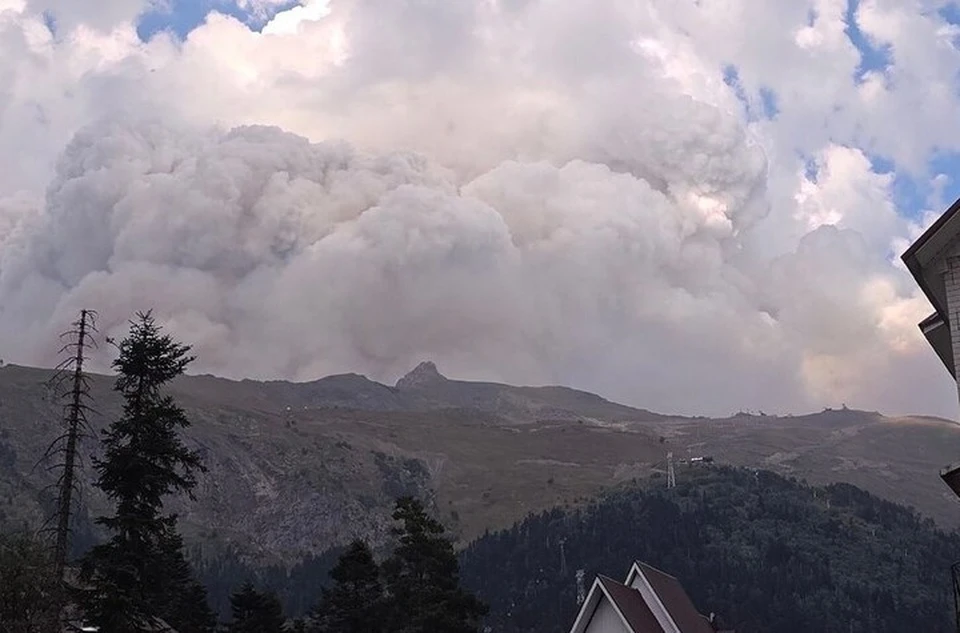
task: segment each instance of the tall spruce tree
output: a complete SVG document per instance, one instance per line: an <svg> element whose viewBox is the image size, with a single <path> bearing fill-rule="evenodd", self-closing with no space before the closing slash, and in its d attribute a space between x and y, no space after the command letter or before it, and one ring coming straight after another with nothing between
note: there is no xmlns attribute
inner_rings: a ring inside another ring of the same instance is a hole
<svg viewBox="0 0 960 633"><path fill-rule="evenodd" d="M311 633L380 633L383 629L384 590L380 577L380 571L367 544L361 540L355 540L339 559L330 576L334 582L332 587L323 589L321 599L311 615L311 623L307 630Z"/></svg>
<svg viewBox="0 0 960 633"><path fill-rule="evenodd" d="M446 633L477 633L481 618L487 613L487 606L460 587L458 563L452 544L445 536L445 527L426 513L421 502L409 497L398 499L393 518L402 524L393 530L399 541L394 553L383 565L385 583L387 591L387 633L432 633L440 630Z"/></svg>
<svg viewBox="0 0 960 633"><path fill-rule="evenodd" d="M83 561L81 579L83 588L78 598L88 623L99 628L100 633L127 633L155 626L162 617L172 613L174 604L197 592L197 586L191 582L183 568L170 572L182 559L181 543L176 533L176 516L163 513L164 497L178 493L192 494L196 472L204 470L198 454L188 449L179 437L179 431L190 425L185 413L162 389L169 381L182 374L193 359L188 348L162 333L151 313L137 313L128 335L118 346L119 354L113 365L118 374L114 388L124 400L122 415L103 434L104 457L93 461L98 476L95 484L116 504L115 515L97 519L112 535L109 541L94 548Z"/></svg>
<svg viewBox="0 0 960 633"><path fill-rule="evenodd" d="M282 633L284 626L284 619L279 599L275 593L267 591L261 592L256 590L250 582L246 582L240 589L232 594L230 598L231 610L231 620L226 627L227 633Z"/></svg>

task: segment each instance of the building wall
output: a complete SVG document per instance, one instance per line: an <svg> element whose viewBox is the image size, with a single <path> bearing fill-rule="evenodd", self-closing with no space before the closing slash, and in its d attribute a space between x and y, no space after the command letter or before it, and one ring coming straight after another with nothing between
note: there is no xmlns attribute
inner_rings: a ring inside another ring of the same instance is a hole
<svg viewBox="0 0 960 633"><path fill-rule="evenodd" d="M944 272L944 282L946 293L950 333L952 344L955 367L960 374L960 257L955 245L953 251L946 259L946 264ZM960 396L960 385L958 385L958 396Z"/></svg>
<svg viewBox="0 0 960 633"><path fill-rule="evenodd" d="M600 601L584 633L629 633L622 620L615 610L609 600L604 597Z"/></svg>

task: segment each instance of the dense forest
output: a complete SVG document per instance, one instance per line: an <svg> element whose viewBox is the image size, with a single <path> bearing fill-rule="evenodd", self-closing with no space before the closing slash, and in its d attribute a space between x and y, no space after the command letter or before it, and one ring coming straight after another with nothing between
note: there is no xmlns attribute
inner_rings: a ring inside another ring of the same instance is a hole
<svg viewBox="0 0 960 633"><path fill-rule="evenodd" d="M945 632L954 630L949 565L960 556L960 535L937 530L932 521L845 483L818 488L770 473L701 465L679 472L676 488L634 485L611 493L581 509L556 510L528 518L507 531L485 535L461 553L462 580L492 607L487 623L498 633L566 631L576 615L576 569L585 568L587 588L598 572L622 580L634 558L645 561L678 577L702 613L716 612L722 623L742 633L820 633Z"/></svg>
<svg viewBox="0 0 960 633"><path fill-rule="evenodd" d="M335 548L315 557L309 557L291 568L278 565L266 567L254 567L244 562L242 555L225 552L214 557L204 556L198 549L192 549L188 556L199 579L207 588L209 601L214 611L222 615L229 613L231 595L241 582L251 582L256 586L266 588L276 593L280 600L284 613L297 617L304 615L315 605L321 589L330 583L329 574L344 550L340 548Z"/></svg>
<svg viewBox="0 0 960 633"><path fill-rule="evenodd" d="M704 464L680 470L676 489L667 490L663 478L633 482L582 507L559 509L533 516L507 530L485 535L460 553L461 581L491 607L486 623L494 633L543 633L568 630L576 614L576 569L585 569L587 590L598 572L621 580L633 559L643 560L679 577L701 612L716 612L721 623L743 633L792 633L953 631L949 565L960 556L960 534L945 532L910 509L885 501L845 483L816 488L771 473ZM288 571L278 568L253 570L226 559L198 564L198 575L207 584L214 607L223 612L238 579L249 579L280 594L286 614L298 616L312 605L339 553L329 553Z"/></svg>

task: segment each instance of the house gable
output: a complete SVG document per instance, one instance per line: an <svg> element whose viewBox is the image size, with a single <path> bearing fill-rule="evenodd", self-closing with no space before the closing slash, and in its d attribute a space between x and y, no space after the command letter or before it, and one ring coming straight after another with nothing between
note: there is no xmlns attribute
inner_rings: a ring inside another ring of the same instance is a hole
<svg viewBox="0 0 960 633"><path fill-rule="evenodd" d="M580 610L570 633L665 633L656 620L640 593L635 590L603 576L598 576Z"/></svg>
<svg viewBox="0 0 960 633"><path fill-rule="evenodd" d="M657 621L665 633L683 633L674 621L669 612L644 574L639 563L634 562L627 577L625 585L639 591L650 608Z"/></svg>
<svg viewBox="0 0 960 633"><path fill-rule="evenodd" d="M594 582L578 614L570 633L638 633L631 630L623 615L619 611L598 577ZM619 630L614 626L617 621L621 627ZM614 620L611 615L617 615Z"/></svg>
<svg viewBox="0 0 960 633"><path fill-rule="evenodd" d="M627 626L611 601L605 599L600 601L583 633L634 633Z"/></svg>
<svg viewBox="0 0 960 633"><path fill-rule="evenodd" d="M699 613L679 581L675 577L644 563L634 562L628 575L626 585L638 589L667 633L713 633L713 627L705 617Z"/></svg>

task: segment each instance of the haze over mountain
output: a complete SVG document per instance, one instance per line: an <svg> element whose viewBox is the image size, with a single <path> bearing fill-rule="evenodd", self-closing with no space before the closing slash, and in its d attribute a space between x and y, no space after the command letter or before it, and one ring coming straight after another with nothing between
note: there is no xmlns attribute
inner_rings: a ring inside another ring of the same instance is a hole
<svg viewBox="0 0 960 633"><path fill-rule="evenodd" d="M948 527L960 527L960 505L937 479L937 468L960 457L960 426L944 420L918 417L891 418L856 410L831 410L805 416L777 417L744 414L721 419L675 417L620 405L585 392L559 387L532 388L446 379L432 363L422 363L391 387L356 375L338 375L307 383L235 381L203 375L178 379L172 391L193 419L188 442L201 450L210 472L201 477L196 503L174 503L190 543L204 543L210 553L228 549L244 560L293 562L361 535L380 543L386 537L390 507L398 494L417 494L431 499L432 507L463 543L491 528L504 527L532 512L579 500L631 479L666 470L666 452L675 454L679 478L685 477L691 457L710 456L719 462L772 470L818 482L852 482L885 498L909 504ZM46 384L52 372L10 365L0 368L0 523L42 519L39 492L46 480L35 462L56 431L60 408ZM110 377L98 376L93 380L98 426L117 412ZM84 498L89 517L104 509L104 500L87 485Z"/></svg>

